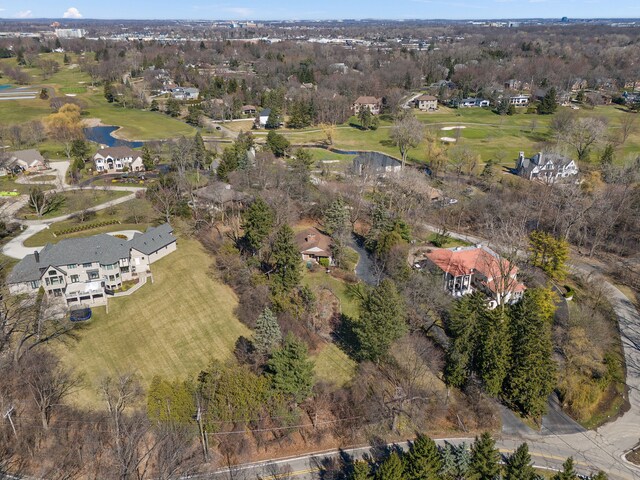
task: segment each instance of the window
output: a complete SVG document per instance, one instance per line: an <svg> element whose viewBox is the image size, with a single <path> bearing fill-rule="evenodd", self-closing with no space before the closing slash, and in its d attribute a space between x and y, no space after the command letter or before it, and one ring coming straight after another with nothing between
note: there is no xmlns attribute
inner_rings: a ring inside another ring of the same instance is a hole
<svg viewBox="0 0 640 480"><path fill-rule="evenodd" d="M56 285L61 283L60 280L61 277L53 277L49 280L51 281L51 285Z"/></svg>
<svg viewBox="0 0 640 480"><path fill-rule="evenodd" d="M92 263L84 263L81 265L85 268L90 268L92 265Z"/></svg>
<svg viewBox="0 0 640 480"><path fill-rule="evenodd" d="M70 269L74 269L78 267L78 264L70 264L66 266L68 267L66 268Z"/></svg>
<svg viewBox="0 0 640 480"><path fill-rule="evenodd" d="M53 270L48 272L49 276L57 276L58 272L57 274L57 271Z"/></svg>
<svg viewBox="0 0 640 480"><path fill-rule="evenodd" d="M37 281L32 281L31 284L32 289L36 289L40 287L40 281L36 280Z"/></svg>
<svg viewBox="0 0 640 480"><path fill-rule="evenodd" d="M96 280L100 278L99 276L99 272L96 270L92 271L87 272L89 280Z"/></svg>
<svg viewBox="0 0 640 480"><path fill-rule="evenodd" d="M77 275L71 275L71 283L79 283L79 276Z"/></svg>

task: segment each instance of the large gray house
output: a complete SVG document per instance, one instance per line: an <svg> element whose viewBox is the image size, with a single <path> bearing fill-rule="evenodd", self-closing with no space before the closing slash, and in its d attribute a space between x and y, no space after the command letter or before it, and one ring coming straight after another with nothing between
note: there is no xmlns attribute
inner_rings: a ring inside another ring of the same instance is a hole
<svg viewBox="0 0 640 480"><path fill-rule="evenodd" d="M568 158L556 153L539 152L530 158L525 158L524 152L520 152L518 159L516 163L515 173L520 176L532 180L538 180L548 184L552 184L561 181L570 179L578 174L578 168L574 160Z"/></svg>
<svg viewBox="0 0 640 480"><path fill-rule="evenodd" d="M28 255L17 264L7 278L10 293L35 295L42 286L47 296L64 297L68 305L98 305L106 303L106 292L122 288L122 282L146 277L150 272L150 264L176 250L176 240L171 226L166 223L156 227L151 227L145 233L137 234L131 239L127 240L106 234L63 240L56 244L47 244L41 251Z"/></svg>
<svg viewBox="0 0 640 480"><path fill-rule="evenodd" d="M378 176L384 176L389 173L398 173L402 168L402 162L394 157L378 152L360 152L353 160L353 170L355 174L360 176L366 173L374 174Z"/></svg>

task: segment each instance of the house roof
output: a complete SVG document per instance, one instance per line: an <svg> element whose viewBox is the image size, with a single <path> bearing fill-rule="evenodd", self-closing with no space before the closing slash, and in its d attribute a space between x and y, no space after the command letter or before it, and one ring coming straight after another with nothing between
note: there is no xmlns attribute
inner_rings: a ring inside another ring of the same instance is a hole
<svg viewBox="0 0 640 480"><path fill-rule="evenodd" d="M172 234L173 230L169 224L165 223L157 227L152 227L142 234L136 234L132 240L124 240L111 235L103 234L82 238L75 238L63 240L56 244L47 244L38 254L36 260L36 253L28 255L17 264L7 278L8 283L19 283L32 281L40 279L43 271L49 267L59 268L68 265L98 262L104 265L113 264L124 258L128 258L131 247L145 254L150 254L176 241Z"/></svg>
<svg viewBox="0 0 640 480"><path fill-rule="evenodd" d="M112 147L104 148L98 151L93 157L100 155L104 158L110 157L116 159L129 158L127 157L135 158L140 156L140 153L126 146L120 146L116 147Z"/></svg>
<svg viewBox="0 0 640 480"><path fill-rule="evenodd" d="M194 195L200 199L206 201L211 201L217 203L239 202L248 198L248 195L233 189L231 185L223 182L213 182L206 186L194 191Z"/></svg>
<svg viewBox="0 0 640 480"><path fill-rule="evenodd" d="M431 95L430 95L425 94L421 95L414 100L418 101L437 101L437 99L436 97Z"/></svg>
<svg viewBox="0 0 640 480"><path fill-rule="evenodd" d="M500 282L502 278L514 276L519 272L517 266L502 258L494 251L485 246L472 246L474 247L436 248L427 253L426 257L441 270L454 276L468 275L478 273L486 277L485 285L494 292L496 291L496 281ZM520 282L504 285L509 291L516 292L526 289Z"/></svg>
<svg viewBox="0 0 640 480"><path fill-rule="evenodd" d="M570 164L573 160L560 154L553 152L538 152L530 158L521 158L517 167L522 171L526 173L530 173L538 166L543 165L550 161L558 168L563 168Z"/></svg>
<svg viewBox="0 0 640 480"><path fill-rule="evenodd" d="M20 160L27 163L30 166L40 163L44 163L45 160L38 150L34 149L29 149L25 150L16 151L12 152L10 158L11 161L16 161Z"/></svg>
<svg viewBox="0 0 640 480"><path fill-rule="evenodd" d="M322 257L331 257L331 246L332 242L331 237L322 233L316 228L312 227L298 233L295 238L295 241L299 251L304 254L307 253Z"/></svg>
<svg viewBox="0 0 640 480"><path fill-rule="evenodd" d="M356 99L355 104L376 104L380 103L381 100L375 97L371 96L361 96Z"/></svg>
<svg viewBox="0 0 640 480"><path fill-rule="evenodd" d="M381 169L389 167L398 167L402 165L401 161L388 155L378 152L362 152L353 159L353 163L356 170L358 170L362 167L377 169Z"/></svg>
<svg viewBox="0 0 640 480"><path fill-rule="evenodd" d="M264 108L260 113L260 117L268 117L271 113L271 109L269 108Z"/></svg>
<svg viewBox="0 0 640 480"><path fill-rule="evenodd" d="M257 109L257 107L253 105L244 105L242 108L243 111L251 110L256 111Z"/></svg>

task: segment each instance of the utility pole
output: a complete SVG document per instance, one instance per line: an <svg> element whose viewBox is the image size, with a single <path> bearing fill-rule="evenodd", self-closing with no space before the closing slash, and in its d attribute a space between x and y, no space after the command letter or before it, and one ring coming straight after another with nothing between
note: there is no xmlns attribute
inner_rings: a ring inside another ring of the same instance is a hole
<svg viewBox="0 0 640 480"><path fill-rule="evenodd" d="M14 406L11 406L7 412L3 415L3 417L8 419L11 425L15 438L18 439L17 433L11 415L14 410Z"/></svg>

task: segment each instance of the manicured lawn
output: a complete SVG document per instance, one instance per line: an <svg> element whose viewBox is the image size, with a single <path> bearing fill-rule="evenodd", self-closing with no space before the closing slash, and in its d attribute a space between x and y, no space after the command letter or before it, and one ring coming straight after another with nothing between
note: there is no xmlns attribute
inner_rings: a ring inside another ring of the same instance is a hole
<svg viewBox="0 0 640 480"><path fill-rule="evenodd" d="M230 130L239 132L244 131L246 132L251 131L254 123L254 119L248 119L236 121L226 122L221 125ZM254 133L256 132L251 132Z"/></svg>
<svg viewBox="0 0 640 480"><path fill-rule="evenodd" d="M147 200L141 199L133 199L110 208L98 211L95 217L88 220L84 223L91 224L106 221L118 220L121 223L109 225L79 232L61 235L55 235L56 232L82 225L77 220L73 219L66 220L52 224L50 228L37 233L25 240L24 244L28 247L35 247L44 245L47 243L56 243L63 239L78 237L82 237L123 230L137 230L144 231L152 224L156 214ZM134 212L138 218L135 224Z"/></svg>
<svg viewBox="0 0 640 480"><path fill-rule="evenodd" d="M131 192L123 191L87 190L75 190L61 193L65 199L64 203L56 210L48 213L41 217L45 219L49 218L53 218L68 214L73 213L131 194ZM17 212L17 217L28 219L36 219L38 218L27 205Z"/></svg>
<svg viewBox="0 0 640 480"><path fill-rule="evenodd" d="M251 332L237 320L233 313L237 300L233 290L212 278L207 267L213 262L196 240L179 237L177 251L152 265L154 284L149 283L130 296L110 299L108 315L103 307L93 309L93 319L79 333L79 341L58 347L64 362L85 375L85 387L75 395L75 400L82 405L93 405L97 400L95 385L105 376L130 371L137 372L145 385L156 374L172 378L192 378L213 359L226 360L231 359L235 342L240 335L249 336Z"/></svg>

